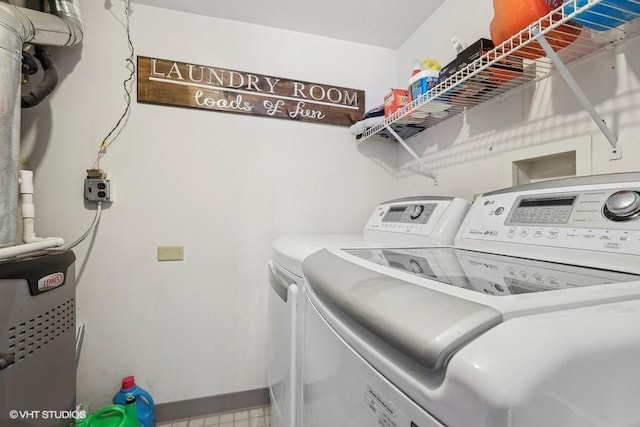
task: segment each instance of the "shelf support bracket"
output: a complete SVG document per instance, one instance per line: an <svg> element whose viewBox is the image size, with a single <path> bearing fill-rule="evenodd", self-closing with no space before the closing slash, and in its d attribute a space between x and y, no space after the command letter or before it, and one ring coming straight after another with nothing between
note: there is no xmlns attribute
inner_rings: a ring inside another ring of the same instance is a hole
<svg viewBox="0 0 640 427"><path fill-rule="evenodd" d="M417 160L422 167L426 175L434 181L434 185L439 185L436 176L430 171L426 165L422 160L411 148L397 133L392 127L385 123L384 127L385 127L388 132L402 145L413 158Z"/></svg>
<svg viewBox="0 0 640 427"><path fill-rule="evenodd" d="M577 83L563 62L549 44L544 35L540 34L540 29L536 26L531 31L533 36L537 36L537 40L575 96L582 106L589 114L602 133L608 141L611 146L609 153L609 160L617 160L622 158L622 148L617 138L607 126L605 122L589 100L584 92Z"/></svg>

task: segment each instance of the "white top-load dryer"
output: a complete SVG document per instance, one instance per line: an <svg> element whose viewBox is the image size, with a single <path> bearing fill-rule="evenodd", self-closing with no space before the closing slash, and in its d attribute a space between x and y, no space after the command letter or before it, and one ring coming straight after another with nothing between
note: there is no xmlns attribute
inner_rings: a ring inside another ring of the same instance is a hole
<svg viewBox="0 0 640 427"><path fill-rule="evenodd" d="M360 234L308 235L287 236L276 239L273 243L273 258L269 265L270 285L269 302L268 378L272 410L272 425L280 427L300 427L301 423L301 359L300 354L302 346L302 263L305 258L323 248L356 248L400 246L405 247L452 244L458 228L470 206L470 202L459 198L430 196L419 196L383 202L376 207Z"/></svg>
<svg viewBox="0 0 640 427"><path fill-rule="evenodd" d="M465 427L603 427L640 425L640 201L640 172L557 180L511 188L482 195L473 204L459 230L454 248L389 248L350 250L329 249L316 252L302 263L305 277L304 424L309 427L432 426Z"/></svg>

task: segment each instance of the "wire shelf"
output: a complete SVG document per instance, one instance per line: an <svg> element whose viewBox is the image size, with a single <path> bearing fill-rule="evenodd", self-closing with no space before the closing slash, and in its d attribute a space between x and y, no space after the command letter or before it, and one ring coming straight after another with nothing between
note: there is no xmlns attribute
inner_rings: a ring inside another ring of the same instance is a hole
<svg viewBox="0 0 640 427"><path fill-rule="evenodd" d="M547 77L553 72L554 66L537 40L542 35L553 49L563 64L570 64L640 33L640 0L567 0L564 4L505 41L470 64L444 80L428 91L378 124L366 130L360 137L360 142L372 137L395 139L394 133L405 140L437 124L484 103Z"/></svg>

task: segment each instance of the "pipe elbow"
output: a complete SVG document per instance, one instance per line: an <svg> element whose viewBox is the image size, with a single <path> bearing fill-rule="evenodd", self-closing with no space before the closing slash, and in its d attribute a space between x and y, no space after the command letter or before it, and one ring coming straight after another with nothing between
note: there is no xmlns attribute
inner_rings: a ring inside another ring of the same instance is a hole
<svg viewBox="0 0 640 427"><path fill-rule="evenodd" d="M56 0L51 4L51 14L31 9L16 6L0 2L0 22L4 28L8 29L23 43L67 47L80 43L83 38L84 29L79 7L76 1Z"/></svg>
<svg viewBox="0 0 640 427"><path fill-rule="evenodd" d="M84 26L82 20L70 17L60 17L64 21L68 28L69 34L69 38L68 42L63 46L73 46L82 42L84 35Z"/></svg>
<svg viewBox="0 0 640 427"><path fill-rule="evenodd" d="M84 27L78 0L55 0L50 1L51 9L51 13L60 18L66 25L68 29L69 38L67 42L64 46L72 46L78 44L83 40L84 32Z"/></svg>
<svg viewBox="0 0 640 427"><path fill-rule="evenodd" d="M3 27L7 29L13 34L14 38L18 39L22 42L35 38L35 28L32 21L19 10L22 8L9 4L0 2L0 21L3 25ZM17 50L11 49L11 51L16 54L20 53ZM1 46L6 48L8 46Z"/></svg>
<svg viewBox="0 0 640 427"><path fill-rule="evenodd" d="M47 238L37 237L35 233L36 232L24 232L22 237L23 241L25 244L37 242L45 240Z"/></svg>

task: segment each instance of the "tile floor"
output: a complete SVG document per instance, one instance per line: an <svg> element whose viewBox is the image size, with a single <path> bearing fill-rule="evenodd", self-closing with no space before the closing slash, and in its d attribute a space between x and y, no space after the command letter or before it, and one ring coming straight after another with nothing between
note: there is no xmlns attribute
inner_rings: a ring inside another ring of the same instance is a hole
<svg viewBox="0 0 640 427"><path fill-rule="evenodd" d="M230 412L217 413L205 416L189 419L178 420L170 422L159 423L156 427L270 427L270 407L268 405L252 408L248 408Z"/></svg>

